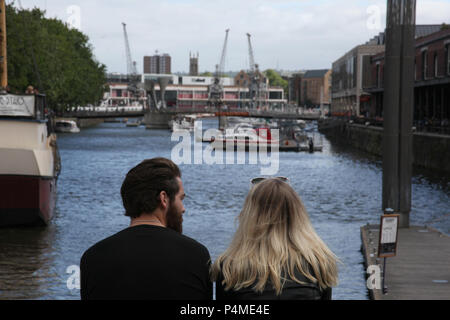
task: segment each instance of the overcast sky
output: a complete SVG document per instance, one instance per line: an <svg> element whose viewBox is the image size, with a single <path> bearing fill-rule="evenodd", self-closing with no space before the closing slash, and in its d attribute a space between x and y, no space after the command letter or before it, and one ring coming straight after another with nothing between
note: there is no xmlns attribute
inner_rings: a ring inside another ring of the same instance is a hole
<svg viewBox="0 0 450 320"><path fill-rule="evenodd" d="M23 8L38 7L47 11L47 17L56 17L73 25L89 36L96 58L107 66L109 72L126 72L126 58L122 22L126 22L133 59L137 62L138 71L142 73L143 55L152 55L157 51L172 55L172 72L189 71L189 51L200 53L199 65L200 71L213 71L220 58L225 35L225 29L230 29L229 39L225 70L239 70L248 68L248 47L246 33L252 34L252 43L256 62L260 64L262 70L270 68L289 70L320 69L331 68L332 62L357 45L365 42L385 29L387 0L95 0L20 0ZM440 24L444 22L450 23L450 0L417 0L417 24Z"/></svg>

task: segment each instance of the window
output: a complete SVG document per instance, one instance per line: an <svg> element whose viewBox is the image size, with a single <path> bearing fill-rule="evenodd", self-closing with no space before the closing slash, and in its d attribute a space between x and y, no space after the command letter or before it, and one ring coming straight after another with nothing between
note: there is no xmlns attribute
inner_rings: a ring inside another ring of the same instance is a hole
<svg viewBox="0 0 450 320"><path fill-rule="evenodd" d="M446 47L446 53L447 69L447 74L450 75L450 44L447 44Z"/></svg>
<svg viewBox="0 0 450 320"><path fill-rule="evenodd" d="M426 50L422 52L422 79L426 81L428 69L427 61L428 63L428 51Z"/></svg>
<svg viewBox="0 0 450 320"><path fill-rule="evenodd" d="M438 76L438 56L437 51L434 55L434 77L437 78Z"/></svg>
<svg viewBox="0 0 450 320"><path fill-rule="evenodd" d="M414 59L414 80L417 80L417 59Z"/></svg>
<svg viewBox="0 0 450 320"><path fill-rule="evenodd" d="M379 88L380 88L380 66L381 65L377 64L376 69L376 87Z"/></svg>

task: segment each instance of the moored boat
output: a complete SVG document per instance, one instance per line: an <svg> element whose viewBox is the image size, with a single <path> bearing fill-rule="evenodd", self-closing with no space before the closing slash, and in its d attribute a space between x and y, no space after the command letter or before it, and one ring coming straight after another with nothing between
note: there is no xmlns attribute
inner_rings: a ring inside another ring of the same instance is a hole
<svg viewBox="0 0 450 320"><path fill-rule="evenodd" d="M1 49L0 70L1 85L0 90L0 227L41 224L47 224L53 216L56 197L56 184L60 169L60 160L53 126L45 111L45 96L37 94L30 85L25 95L8 94L6 32L5 1L0 1L0 44Z"/></svg>
<svg viewBox="0 0 450 320"><path fill-rule="evenodd" d="M211 146L216 149L229 149L230 147L238 150L240 149L244 150L255 151L260 150L260 148L266 148L270 150L274 147L279 147L279 139L272 138L272 132L270 128L260 128L248 130L247 127L244 131L236 130L230 130L224 134L217 137L211 142Z"/></svg>
<svg viewBox="0 0 450 320"><path fill-rule="evenodd" d="M55 121L55 131L61 133L79 133L80 131L75 121L71 120L68 120L60 119Z"/></svg>
<svg viewBox="0 0 450 320"><path fill-rule="evenodd" d="M175 118L175 119L170 121L169 124L171 128L172 132L185 131L194 131L195 127L195 123L197 119L197 115L183 115L185 116Z"/></svg>
<svg viewBox="0 0 450 320"><path fill-rule="evenodd" d="M26 95L22 96L6 94L0 96L0 227L23 225L47 224L53 216L56 196L56 188L57 180L60 169L60 161L56 141L56 135L52 132L51 125L44 114L44 96Z"/></svg>
<svg viewBox="0 0 450 320"><path fill-rule="evenodd" d="M133 119L135 120L131 120L127 121L126 127L139 127L141 124L141 120L139 119Z"/></svg>

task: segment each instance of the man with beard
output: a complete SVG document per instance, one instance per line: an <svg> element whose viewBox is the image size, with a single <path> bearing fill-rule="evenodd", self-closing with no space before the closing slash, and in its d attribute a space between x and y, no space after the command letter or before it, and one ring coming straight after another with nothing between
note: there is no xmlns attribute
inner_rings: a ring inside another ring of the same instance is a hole
<svg viewBox="0 0 450 320"><path fill-rule="evenodd" d="M185 197L180 171L177 165L168 159L157 158L142 162L128 173L122 185L121 192L125 213L132 220L128 228L96 244L86 251L82 257L80 265L81 277L81 300L90 300L130 299L137 300L201 300L212 299L212 284L209 278L210 256L208 250L195 240L182 235L182 216L185 210L182 202Z"/></svg>

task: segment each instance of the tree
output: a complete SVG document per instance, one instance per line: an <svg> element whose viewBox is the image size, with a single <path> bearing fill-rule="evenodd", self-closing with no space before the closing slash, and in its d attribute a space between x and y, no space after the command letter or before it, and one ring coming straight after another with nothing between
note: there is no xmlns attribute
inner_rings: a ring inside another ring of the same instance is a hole
<svg viewBox="0 0 450 320"><path fill-rule="evenodd" d="M280 75L279 73L272 69L267 69L269 70L264 71L265 76L268 78L270 87L271 86L275 86L282 87L285 93L288 93L289 91L289 85L288 81L283 79Z"/></svg>
<svg viewBox="0 0 450 320"><path fill-rule="evenodd" d="M212 77L213 75L211 72L207 71L202 73L201 72L200 76L207 77Z"/></svg>
<svg viewBox="0 0 450 320"><path fill-rule="evenodd" d="M75 106L91 104L96 104L102 99L106 81L106 67L95 59L88 37L76 29L70 29L68 25L57 19L48 19L44 17L45 12L37 8L30 10L20 10L9 4L6 9L7 21L8 68L9 87L14 91L24 92L27 86L32 85L47 96L48 106L56 112L60 112Z"/></svg>

